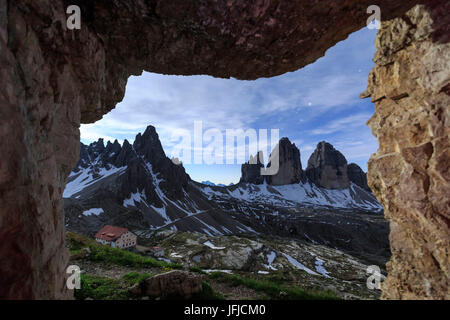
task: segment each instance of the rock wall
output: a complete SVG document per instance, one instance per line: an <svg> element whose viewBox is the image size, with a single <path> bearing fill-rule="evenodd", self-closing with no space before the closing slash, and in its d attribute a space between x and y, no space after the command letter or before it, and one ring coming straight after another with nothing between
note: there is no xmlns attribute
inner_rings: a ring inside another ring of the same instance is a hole
<svg viewBox="0 0 450 320"><path fill-rule="evenodd" d="M128 76L140 74L144 70L160 73L187 75L198 74L245 79L272 76L299 69L321 57L327 49L365 25L367 18L366 8L372 4L372 0L319 1L232 0L228 1L86 0L0 1L0 151L0 258L0 298L25 298L44 299L69 298L72 294L65 288L65 271L69 254L64 248L64 221L62 195L66 178L78 160L79 144L79 123L95 122L122 100ZM384 26L378 44L377 64L369 90L377 106L377 116L370 122L382 145L370 165L371 186L385 205L393 228L392 244L395 254L385 286L385 297L443 296L448 284L448 263L442 259L448 256L448 141L448 85L440 88L438 84L444 84L448 46L436 41L447 42L448 28L448 1L425 1L434 6L433 15L443 15L431 26L429 18L417 25L408 20L395 20ZM378 2L385 20L401 16L418 1L397 1L383 0ZM81 30L66 30L66 7L71 4L80 5L82 14ZM396 80L398 90L391 90L381 83L378 91L374 85L379 82L387 83ZM396 27L409 29L404 38L397 38ZM411 199L413 187L422 198ZM413 243L424 249L410 249ZM415 279L423 279L419 284L413 284ZM441 33L429 30L440 27ZM398 239L409 239L402 245ZM421 292L418 285L426 283Z"/></svg>
<svg viewBox="0 0 450 320"><path fill-rule="evenodd" d="M388 275L382 286L383 297L389 299L450 299L450 138L450 65L449 22L450 2L433 1L429 7L417 6L410 10L405 16L383 23L376 40L377 51L374 60L376 65L370 74L368 89L362 96L370 96L375 104L375 115L367 122L380 144L379 150L370 158L368 179L370 187L384 207L386 217L390 222L390 238L392 257L387 266Z"/></svg>
<svg viewBox="0 0 450 320"><path fill-rule="evenodd" d="M64 247L64 219L62 194L65 184L65 180L78 159L79 141L80 105L84 105L86 101L79 78L74 77L73 65L68 63L60 64L58 59L54 59L52 52L43 47L38 35L31 29L32 19L26 16L10 1L0 1L0 8L0 110L0 149L2 155L0 159L0 299L40 299L44 298L53 299L69 298L70 294L65 285L65 273L69 258L68 252ZM59 21L65 18L62 12L54 18Z"/></svg>

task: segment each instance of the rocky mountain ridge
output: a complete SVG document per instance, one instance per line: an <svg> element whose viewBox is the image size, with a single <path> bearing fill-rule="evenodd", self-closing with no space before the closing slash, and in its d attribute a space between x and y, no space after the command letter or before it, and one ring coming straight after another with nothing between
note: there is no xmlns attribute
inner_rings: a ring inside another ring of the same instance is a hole
<svg viewBox="0 0 450 320"><path fill-rule="evenodd" d="M343 154L337 150L329 143L325 141L319 142L315 150L309 158L307 168L303 171L300 158L300 151L295 144L290 142L289 138L283 137L277 144L269 158L273 157L273 154L278 154L279 164L278 172L274 175L262 175L260 170L265 168L263 162L264 157L261 150L255 157L251 156L249 161L241 166L242 176L240 182L255 184L262 184L265 182L270 185L284 185L309 182L326 189L344 189L349 188L351 182L364 189L370 192L367 182L366 173L355 163L347 164L347 161ZM268 169L273 165L269 162L266 169Z"/></svg>
<svg viewBox="0 0 450 320"><path fill-rule="evenodd" d="M205 185L214 186L223 187L227 187L227 186L227 185L221 183L217 184L214 183L208 180L206 181L202 181L201 184ZM230 183L228 186L232 186L233 184L234 186L234 183Z"/></svg>
<svg viewBox="0 0 450 320"><path fill-rule="evenodd" d="M329 189L316 185L301 168L299 150L286 138L280 140L280 171L267 182L258 180L249 183L242 180L256 178L255 172L247 171L256 165L250 164L242 165L243 176L240 183L230 186L216 186L210 183L202 184L192 180L181 165L176 165L165 155L155 128L150 125L143 134L138 134L133 144L125 140L121 146L117 141L105 143L102 139L87 146L82 144L78 165L69 176L64 194L67 229L90 236L94 235L105 223L129 228L143 239L162 229L202 233L213 236L244 234L258 235L265 233L303 239L352 251L377 252L386 252L388 228L382 219L374 221L371 217L381 212L382 208L370 192L350 181L347 189ZM333 236L340 233L339 239Z"/></svg>

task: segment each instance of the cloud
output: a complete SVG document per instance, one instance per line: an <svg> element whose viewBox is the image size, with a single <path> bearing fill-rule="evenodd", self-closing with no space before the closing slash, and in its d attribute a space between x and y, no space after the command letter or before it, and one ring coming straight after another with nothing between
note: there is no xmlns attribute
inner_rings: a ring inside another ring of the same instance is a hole
<svg viewBox="0 0 450 320"><path fill-rule="evenodd" d="M351 115L346 117L335 120L329 122L325 125L319 128L312 130L311 133L315 135L320 135L329 134L344 130L346 131L353 130L358 127L365 125L365 122L373 115L369 113L361 113L359 114Z"/></svg>
<svg viewBox="0 0 450 320"><path fill-rule="evenodd" d="M90 124L88 125L83 125L82 130L82 137L80 137L84 140L91 141L95 141L101 138L102 138L107 141L112 141L112 142L116 139L117 139L119 143L123 143L123 140L119 139L116 138L118 137L113 137L105 134L101 131L100 131L96 128L95 124Z"/></svg>

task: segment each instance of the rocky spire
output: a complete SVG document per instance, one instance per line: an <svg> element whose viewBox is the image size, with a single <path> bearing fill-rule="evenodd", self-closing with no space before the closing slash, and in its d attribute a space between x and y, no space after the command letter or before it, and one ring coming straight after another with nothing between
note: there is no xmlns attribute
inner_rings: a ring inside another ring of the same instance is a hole
<svg viewBox="0 0 450 320"><path fill-rule="evenodd" d="M178 199L183 197L183 190L186 191L190 188L188 183L190 179L183 166L174 164L170 159L166 157L157 133L153 126L148 126L143 134L139 133L135 138L133 145L130 144L128 140L124 140L122 147L116 139L113 143L108 141L105 148L103 138L87 146L81 143L80 152L80 158L77 167L74 171L76 172L83 168L90 168L90 172L94 174L98 174L104 169L108 170L112 167L121 168L126 166L126 170L122 173L118 179L120 187L120 193L119 197L126 198L132 193L145 189L146 195L149 199L157 199L152 204L157 204L158 198L154 193L155 174L158 181L158 186L168 195L174 199ZM149 175L151 169L152 175Z"/></svg>
<svg viewBox="0 0 450 320"><path fill-rule="evenodd" d="M110 141L108 141L106 146L105 151L111 154L113 154L117 155L121 150L121 146L116 138L112 144Z"/></svg>
<svg viewBox="0 0 450 320"><path fill-rule="evenodd" d="M82 168L86 168L89 166L90 162L89 154L88 150L88 146L80 142L80 153L79 160L74 170L76 172L77 172Z"/></svg>
<svg viewBox="0 0 450 320"><path fill-rule="evenodd" d="M358 165L354 163L350 163L347 167L347 173L349 180L357 185L362 188L368 191L371 191L367 183L367 178L366 174Z"/></svg>
<svg viewBox="0 0 450 320"><path fill-rule="evenodd" d="M174 164L173 161L166 156L161 144L158 134L153 126L148 126L142 136L140 133L136 136L133 147L137 154L142 157L144 161L151 165L152 171L159 174L157 178L161 179L160 186L167 191L167 193L178 199L183 196L183 188L189 188L188 183L190 178L185 171L184 167L181 165Z"/></svg>
<svg viewBox="0 0 450 320"><path fill-rule="evenodd" d="M127 165L133 161L133 160L138 158L131 144L125 139L119 152L113 164L117 167L122 167Z"/></svg>
<svg viewBox="0 0 450 320"><path fill-rule="evenodd" d="M319 142L315 150L308 160L308 165L306 171L306 175L310 181L321 187L332 189L343 189L349 187L349 179L347 173L347 162L344 156L329 143L324 141Z"/></svg>
<svg viewBox="0 0 450 320"><path fill-rule="evenodd" d="M256 156L250 156L250 160L241 166L241 177L240 182L255 184L264 184L264 176L261 175L261 168L264 168L263 152L260 150Z"/></svg>
<svg viewBox="0 0 450 320"><path fill-rule="evenodd" d="M152 165L156 165L160 162L167 158L162 147L158 134L153 126L148 126L143 134L139 133L135 138L133 145L135 151L146 160L152 164Z"/></svg>
<svg viewBox="0 0 450 320"><path fill-rule="evenodd" d="M302 179L303 174L300 156L300 151L293 142L292 144L288 138L284 137L279 142L272 152L270 157L273 157L278 151L279 161L279 167L278 172L274 175L266 175L266 180L268 184L275 185L284 185L288 184L299 183ZM273 160L268 164L268 168L272 167Z"/></svg>
<svg viewBox="0 0 450 320"><path fill-rule="evenodd" d="M104 143L104 139L103 138L99 138L98 141L91 143L88 147L89 153L91 153L95 155L98 155L102 153L105 149Z"/></svg>

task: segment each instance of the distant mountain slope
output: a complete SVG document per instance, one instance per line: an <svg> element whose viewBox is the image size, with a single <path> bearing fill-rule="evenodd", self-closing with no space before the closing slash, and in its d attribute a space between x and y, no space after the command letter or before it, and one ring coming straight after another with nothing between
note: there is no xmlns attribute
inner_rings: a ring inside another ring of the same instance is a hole
<svg viewBox="0 0 450 320"><path fill-rule="evenodd" d="M220 184L216 184L208 180L207 181L203 181L200 183L206 185L211 186L226 187L227 185L219 183ZM230 183L229 186L232 186L233 184L234 183Z"/></svg>
<svg viewBox="0 0 450 320"><path fill-rule="evenodd" d="M352 208L377 212L383 209L371 192L365 190L351 182L349 188L341 189L332 189L320 188L310 182L273 186L266 183L259 185L249 184L243 183L233 188L214 189L207 187L203 187L202 191L207 195L209 199L215 200L220 199L224 200L232 198L246 202L268 203L279 206L291 206L295 205L312 206L321 206L337 208Z"/></svg>
<svg viewBox="0 0 450 320"><path fill-rule="evenodd" d="M276 175L261 175L261 170L264 166L259 160L265 156L260 151L256 160L252 157L254 165L250 161L242 165L241 170L242 174L241 183L225 192L214 192L210 189L203 189L209 196L213 195L224 198L229 196L246 201L252 201L276 203L280 206L287 206L295 203L304 205L323 206L338 208L353 208L379 212L383 208L367 186L366 174L355 164L348 165L344 155L337 150L330 144L324 141L318 143L317 147L310 157L306 170L302 169L299 149L285 137L280 140L274 150L278 152L279 160L279 169ZM270 161L267 167L271 166Z"/></svg>

